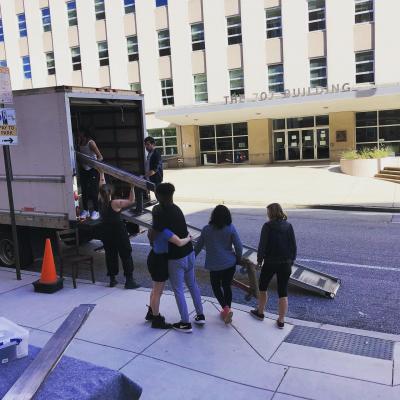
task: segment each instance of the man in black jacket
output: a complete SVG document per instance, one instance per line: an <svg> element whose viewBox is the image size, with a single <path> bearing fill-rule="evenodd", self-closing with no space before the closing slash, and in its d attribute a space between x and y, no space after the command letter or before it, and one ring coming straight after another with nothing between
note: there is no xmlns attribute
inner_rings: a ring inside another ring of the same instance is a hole
<svg viewBox="0 0 400 400"><path fill-rule="evenodd" d="M144 145L147 152L148 153L145 162L145 178L156 185L162 183L163 179L163 171L162 160L160 152L156 148L155 138L149 136L144 139ZM143 210L143 199L144 191L135 187L136 202L137 202L135 213L141 213Z"/></svg>

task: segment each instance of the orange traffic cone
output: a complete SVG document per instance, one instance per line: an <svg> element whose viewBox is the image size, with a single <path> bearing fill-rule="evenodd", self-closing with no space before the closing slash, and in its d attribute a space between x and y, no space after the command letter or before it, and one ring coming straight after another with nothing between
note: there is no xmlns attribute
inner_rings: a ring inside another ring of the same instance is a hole
<svg viewBox="0 0 400 400"><path fill-rule="evenodd" d="M50 239L46 239L44 255L42 264L41 277L38 281L33 282L34 288L36 292L47 293L53 293L63 288L63 278L57 278L56 270L54 260L51 243Z"/></svg>

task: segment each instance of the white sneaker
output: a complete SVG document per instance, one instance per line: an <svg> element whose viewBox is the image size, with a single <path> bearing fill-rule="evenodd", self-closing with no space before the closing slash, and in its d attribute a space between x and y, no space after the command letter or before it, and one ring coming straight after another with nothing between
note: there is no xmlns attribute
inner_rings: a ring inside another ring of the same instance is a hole
<svg viewBox="0 0 400 400"><path fill-rule="evenodd" d="M98 220L100 217L99 212L95 211L92 211L91 215L91 219L94 220Z"/></svg>
<svg viewBox="0 0 400 400"><path fill-rule="evenodd" d="M85 219L89 217L89 212L86 210L82 210L80 214L80 218Z"/></svg>

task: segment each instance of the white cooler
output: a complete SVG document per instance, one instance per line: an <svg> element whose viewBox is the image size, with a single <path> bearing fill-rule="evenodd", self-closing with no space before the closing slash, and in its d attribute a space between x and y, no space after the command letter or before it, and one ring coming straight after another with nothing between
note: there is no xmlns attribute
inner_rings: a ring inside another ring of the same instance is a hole
<svg viewBox="0 0 400 400"><path fill-rule="evenodd" d="M9 320L0 316L0 364L10 361L15 357L20 358L24 357L28 355L29 333L27 329L23 328Z"/></svg>

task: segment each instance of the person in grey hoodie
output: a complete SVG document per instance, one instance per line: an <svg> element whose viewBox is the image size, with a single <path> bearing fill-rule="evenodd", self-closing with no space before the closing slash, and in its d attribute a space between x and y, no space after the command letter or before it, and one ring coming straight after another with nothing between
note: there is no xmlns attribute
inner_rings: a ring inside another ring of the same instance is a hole
<svg viewBox="0 0 400 400"><path fill-rule="evenodd" d="M250 311L251 315L260 320L264 320L264 310L267 303L267 291L269 283L276 273L277 276L279 303L279 316L277 320L277 328L284 329L284 319L288 309L288 302L287 291L288 283L291 273L291 269L297 254L297 248L296 241L292 225L287 222L287 217L278 203L273 203L267 206L267 213L269 221L263 225L260 238L257 256L258 265L262 268L259 281L259 285L260 295L258 301L258 308Z"/></svg>
<svg viewBox="0 0 400 400"><path fill-rule="evenodd" d="M221 313L221 317L225 323L231 323L233 313L231 310L232 294L231 285L236 268L242 256L243 247L235 227L232 223L232 218L229 209L223 205L217 205L212 212L209 224L203 227L201 234L195 246L196 257L205 245L206 252L205 268L210 271L210 279L213 292L222 308Z"/></svg>

